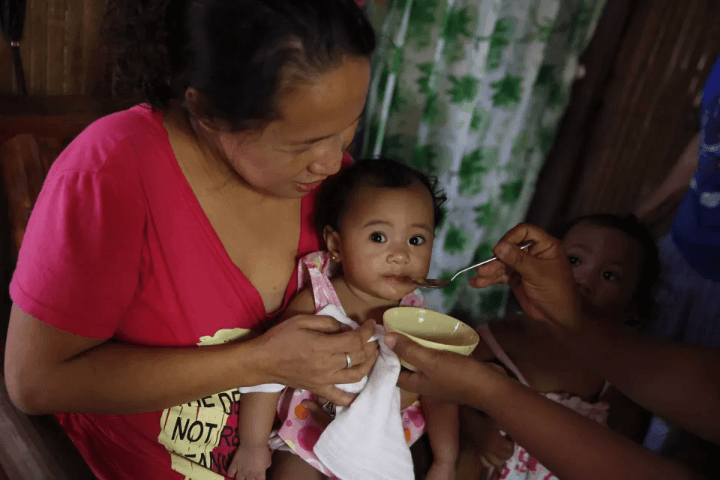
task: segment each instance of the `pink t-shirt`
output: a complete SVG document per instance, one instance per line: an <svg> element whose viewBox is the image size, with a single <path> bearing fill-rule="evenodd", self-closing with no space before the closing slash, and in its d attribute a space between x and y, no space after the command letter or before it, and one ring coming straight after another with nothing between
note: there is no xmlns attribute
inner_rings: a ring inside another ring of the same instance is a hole
<svg viewBox="0 0 720 480"><path fill-rule="evenodd" d="M111 338L141 345L164 347L210 345L237 339L252 330L259 330L279 312L267 313L257 290L231 261L182 172L170 146L161 113L139 106L97 120L73 141L53 164L30 218L10 290L13 301L26 312L52 326L84 337ZM237 389L162 411L133 415L58 414L58 418L99 479L222 479L237 442ZM302 224L297 259L322 247L313 225L314 193L302 200ZM286 307L297 288L297 274L292 274L281 311Z"/></svg>

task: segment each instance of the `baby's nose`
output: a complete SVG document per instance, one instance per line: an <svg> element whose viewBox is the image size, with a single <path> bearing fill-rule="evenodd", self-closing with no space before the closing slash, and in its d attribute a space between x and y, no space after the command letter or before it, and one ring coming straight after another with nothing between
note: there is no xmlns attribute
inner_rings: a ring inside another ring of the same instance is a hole
<svg viewBox="0 0 720 480"><path fill-rule="evenodd" d="M594 289L591 281L584 276L576 276L576 283L581 293L584 297L588 297L592 296Z"/></svg>

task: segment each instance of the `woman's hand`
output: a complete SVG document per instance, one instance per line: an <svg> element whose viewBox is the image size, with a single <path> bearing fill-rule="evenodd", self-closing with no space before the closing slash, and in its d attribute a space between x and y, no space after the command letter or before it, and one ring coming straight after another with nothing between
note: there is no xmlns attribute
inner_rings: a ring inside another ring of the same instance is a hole
<svg viewBox="0 0 720 480"><path fill-rule="evenodd" d="M378 355L377 342L367 342L375 334L375 322L368 321L354 331L348 331L347 327L329 316L298 315L284 321L256 339L250 341L259 343L258 351L261 357L258 361L259 368L274 382L283 384L291 387L304 389L326 398L336 405L348 406L355 396L337 388L334 384L356 383L369 373ZM349 355L352 367L347 368L346 352Z"/></svg>
<svg viewBox="0 0 720 480"><path fill-rule="evenodd" d="M503 370L496 365L482 363L472 358L453 353L428 349L399 334L392 333L385 336L385 342L399 357L416 367L416 372L401 372L398 384L401 389L432 397L444 402L465 404L481 408L487 395L491 395L496 382L509 381Z"/></svg>
<svg viewBox="0 0 720 480"><path fill-rule="evenodd" d="M550 236L540 228L527 224L521 224L508 232L494 248L493 252L500 261L492 262L477 269L478 276L470 280L472 286L480 288L499 283L509 284L525 312L535 319L549 321L560 326L573 328L577 326L581 318L581 303L574 278L564 250L560 241ZM517 246L524 241L534 241L527 253Z"/></svg>

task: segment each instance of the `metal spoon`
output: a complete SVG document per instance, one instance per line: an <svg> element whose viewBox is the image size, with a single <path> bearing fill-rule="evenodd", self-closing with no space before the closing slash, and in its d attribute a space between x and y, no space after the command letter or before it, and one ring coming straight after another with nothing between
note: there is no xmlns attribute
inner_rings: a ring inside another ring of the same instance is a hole
<svg viewBox="0 0 720 480"><path fill-rule="evenodd" d="M417 286L423 288L443 288L449 284L457 277L461 274L467 271L497 260L497 257L494 256L477 264L469 266L457 272L449 279L413 279L413 283ZM528 249L533 243L531 240L520 244L519 247L522 249Z"/></svg>

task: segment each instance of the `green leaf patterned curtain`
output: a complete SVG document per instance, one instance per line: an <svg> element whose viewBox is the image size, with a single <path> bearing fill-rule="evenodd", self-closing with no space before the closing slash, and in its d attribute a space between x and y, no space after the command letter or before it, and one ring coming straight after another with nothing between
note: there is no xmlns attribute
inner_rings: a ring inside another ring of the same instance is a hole
<svg viewBox="0 0 720 480"><path fill-rule="evenodd" d="M438 177L447 195L447 219L438 229L430 275L447 278L451 273L473 262L491 256L491 248L508 229L523 220L534 191L535 183L569 99L570 88L578 70L578 58L591 37L606 0L390 0L381 23L367 110L362 152L365 157L382 155L396 159ZM477 319L499 316L504 308L508 291L501 287L478 291L470 288L466 280L457 281L441 291L425 291L429 307Z"/></svg>

